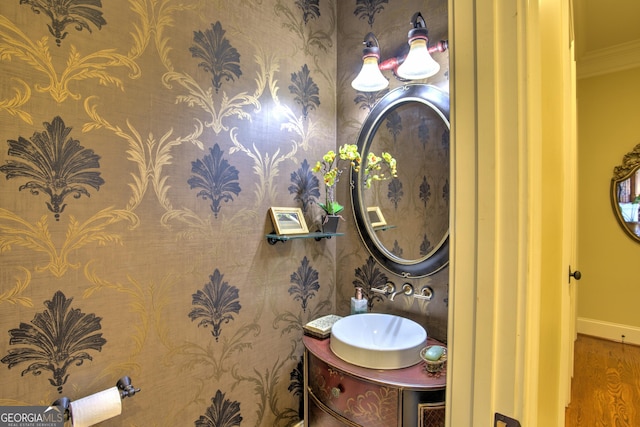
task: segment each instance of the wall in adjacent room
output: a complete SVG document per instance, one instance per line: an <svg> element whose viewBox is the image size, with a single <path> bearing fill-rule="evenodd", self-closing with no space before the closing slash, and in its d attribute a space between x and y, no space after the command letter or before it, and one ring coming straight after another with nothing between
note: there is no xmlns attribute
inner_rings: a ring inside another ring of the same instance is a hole
<svg viewBox="0 0 640 427"><path fill-rule="evenodd" d="M634 273L636 258L640 253L640 246L623 231L614 214L610 198L610 184L616 166L623 164L623 157L640 143L640 131L637 118L640 113L640 106L637 101L640 94L640 67L578 80L579 165L578 232L578 248L580 268L583 276L578 286L578 302L579 332L595 333L613 339L620 339L620 333L629 335L631 331L626 332L617 326L624 326L635 329L634 340L640 339L640 321L637 316L636 302L640 296L640 291Z"/></svg>

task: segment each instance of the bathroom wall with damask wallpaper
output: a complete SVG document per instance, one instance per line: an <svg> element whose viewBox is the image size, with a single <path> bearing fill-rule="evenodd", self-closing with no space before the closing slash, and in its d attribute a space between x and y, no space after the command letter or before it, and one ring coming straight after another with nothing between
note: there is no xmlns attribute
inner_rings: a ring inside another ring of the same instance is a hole
<svg viewBox="0 0 640 427"><path fill-rule="evenodd" d="M302 392L302 324L327 313L345 314L355 284L365 279L367 271L385 272L370 259L347 212L341 225L346 236L318 242L312 239L269 245L263 236L273 229L267 212L270 206L301 206L311 229L319 225L321 184L310 168L324 152L357 137L357 130L376 98L355 92L349 84L359 67L362 37L372 29L385 44L398 46L406 36L410 15L421 9L435 38L446 38L447 14L445 1L225 0L138 0L67 1L5 0L0 7L0 378L0 405L47 405L63 395L74 400L113 386L125 374L143 391L123 403L123 414L102 426L288 426L299 421ZM398 312L422 322L432 335L446 341L447 269L415 283L432 285L437 297L428 307L412 301L374 301L373 311ZM432 81L448 90L447 54L438 57L444 68ZM338 195L348 205L347 183Z"/></svg>

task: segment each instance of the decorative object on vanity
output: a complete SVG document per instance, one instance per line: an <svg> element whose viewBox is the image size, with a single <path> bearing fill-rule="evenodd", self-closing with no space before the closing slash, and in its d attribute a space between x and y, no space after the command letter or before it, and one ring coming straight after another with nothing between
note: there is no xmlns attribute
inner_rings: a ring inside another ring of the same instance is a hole
<svg viewBox="0 0 640 427"><path fill-rule="evenodd" d="M640 143L634 147L632 151L624 155L622 164L614 168L614 173L610 187L610 196L613 210L617 220L626 234L634 240L640 243L640 221L638 209L638 202L640 199Z"/></svg>
<svg viewBox="0 0 640 427"><path fill-rule="evenodd" d="M321 174L325 185L325 201L317 204L326 212L322 222L323 231L336 233L337 229L337 221L341 218L339 214L343 211L344 207L336 199L336 186L344 170L342 164L346 162L352 170L359 173L362 159L356 144L345 144L338 148L338 153L332 150L328 151L313 167L312 171ZM397 164L392 155L384 151L380 157L371 151L366 157L366 164L363 172L366 188L370 187L372 182L388 179L397 175Z"/></svg>
<svg viewBox="0 0 640 427"><path fill-rule="evenodd" d="M311 321L303 326L303 333L309 336L320 339L325 339L330 337L333 324L342 318L342 316L332 315L327 315Z"/></svg>
<svg viewBox="0 0 640 427"><path fill-rule="evenodd" d="M424 348L420 351L420 356L425 364L425 369L428 373L432 374L436 374L442 371L444 367L447 360L447 354L446 347L439 345L431 345Z"/></svg>
<svg viewBox="0 0 640 427"><path fill-rule="evenodd" d="M368 309L368 304L367 300L363 295L363 287L355 287L355 295L351 299L351 314L358 314L367 313Z"/></svg>
<svg viewBox="0 0 640 427"><path fill-rule="evenodd" d="M379 100L364 121L358 137L358 148L363 159L371 152L380 151L391 144L395 147L394 156L403 167L386 188L367 187L367 176L364 170L352 170L352 189L351 194L354 217L359 234L365 246L375 261L390 272L406 279L420 278L434 274L449 264L449 185L450 179L449 98L447 93L433 86L420 84L411 84L392 90ZM380 233L370 215L370 207L379 208L384 214L386 220L395 226Z"/></svg>
<svg viewBox="0 0 640 427"><path fill-rule="evenodd" d="M380 49L378 41L373 31L369 33L364 37L363 62L361 70L351 84L354 89L364 92L373 92L385 89L390 84L380 70L391 70L394 76L401 81L407 81L428 78L438 73L440 65L431 57L431 53L444 52L448 47L448 42L443 40L430 47L428 45L428 32L425 21L420 12L416 12L412 17L410 22L411 28L408 34L408 45L403 46L399 54L395 56L380 62Z"/></svg>

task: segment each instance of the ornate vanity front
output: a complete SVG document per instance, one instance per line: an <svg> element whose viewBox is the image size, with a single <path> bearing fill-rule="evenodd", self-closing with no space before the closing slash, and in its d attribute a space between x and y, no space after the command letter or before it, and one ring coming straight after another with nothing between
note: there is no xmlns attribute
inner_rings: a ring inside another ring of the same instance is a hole
<svg viewBox="0 0 640 427"><path fill-rule="evenodd" d="M305 427L361 426L366 427L439 427L445 425L445 405L446 367L437 374L429 374L424 368L424 363L400 369L382 370L363 368L346 362L336 356L330 348L330 338L322 340L304 335L303 340L305 348L304 367L305 389L304 397L305 415ZM438 341L428 338L427 345L440 344Z"/></svg>

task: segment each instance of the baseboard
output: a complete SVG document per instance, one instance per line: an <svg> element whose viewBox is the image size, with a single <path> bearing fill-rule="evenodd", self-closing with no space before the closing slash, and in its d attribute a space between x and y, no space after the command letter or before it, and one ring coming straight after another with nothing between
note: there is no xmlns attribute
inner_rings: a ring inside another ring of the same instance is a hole
<svg viewBox="0 0 640 427"><path fill-rule="evenodd" d="M596 337L618 342L624 341L626 343L636 345L640 345L640 328L633 326L626 325L585 318L578 318L576 326L577 330L577 333Z"/></svg>

